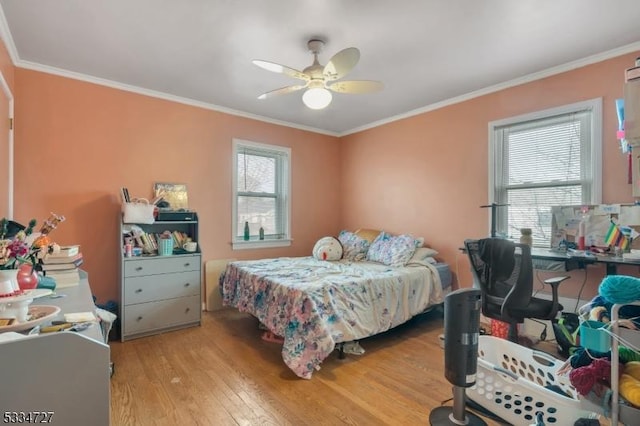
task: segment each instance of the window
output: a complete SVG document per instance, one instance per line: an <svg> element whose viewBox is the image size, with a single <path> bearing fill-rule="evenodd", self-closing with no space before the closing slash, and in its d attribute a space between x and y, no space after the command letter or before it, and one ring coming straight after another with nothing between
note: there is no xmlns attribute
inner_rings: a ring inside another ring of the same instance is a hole
<svg viewBox="0 0 640 426"><path fill-rule="evenodd" d="M233 144L233 188L234 200L233 205L232 238L234 249L283 246L290 245L290 203L289 199L290 187L290 148L281 147L234 139ZM249 228L249 239L245 239L245 223ZM260 227L264 232L264 239L260 239Z"/></svg>
<svg viewBox="0 0 640 426"><path fill-rule="evenodd" d="M521 228L532 228L533 246L550 247L551 239L551 206L597 204L601 202L601 137L602 103L601 98L562 107L489 123L490 144L489 155L489 192L490 202L507 206L497 207L496 222L496 233L518 240Z"/></svg>

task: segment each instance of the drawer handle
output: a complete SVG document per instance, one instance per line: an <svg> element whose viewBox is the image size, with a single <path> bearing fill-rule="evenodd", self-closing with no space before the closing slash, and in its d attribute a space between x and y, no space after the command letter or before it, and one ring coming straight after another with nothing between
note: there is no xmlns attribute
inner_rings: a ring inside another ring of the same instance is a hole
<svg viewBox="0 0 640 426"><path fill-rule="evenodd" d="M135 293L140 293L144 290L140 289L137 289L136 288Z"/></svg>
<svg viewBox="0 0 640 426"><path fill-rule="evenodd" d="M185 267L189 267L190 265L190 263L188 262L184 264Z"/></svg>
<svg viewBox="0 0 640 426"><path fill-rule="evenodd" d="M190 283L186 283L185 282L184 287L189 287L190 285Z"/></svg>
<svg viewBox="0 0 640 426"><path fill-rule="evenodd" d="M142 316L138 316L140 317L136 317L138 318L135 320L140 321L144 318Z"/></svg>
<svg viewBox="0 0 640 426"><path fill-rule="evenodd" d="M186 308L185 310L185 314L186 313L190 312L190 308Z"/></svg>
<svg viewBox="0 0 640 426"><path fill-rule="evenodd" d="M144 269L143 268L142 266L139 266L135 268L136 271L140 271Z"/></svg>

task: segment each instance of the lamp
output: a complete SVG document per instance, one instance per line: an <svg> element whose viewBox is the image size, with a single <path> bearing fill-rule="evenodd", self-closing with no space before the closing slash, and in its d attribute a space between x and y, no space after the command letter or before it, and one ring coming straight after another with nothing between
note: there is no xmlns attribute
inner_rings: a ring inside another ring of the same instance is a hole
<svg viewBox="0 0 640 426"><path fill-rule="evenodd" d="M322 109L326 107L330 104L332 100L332 96L330 91L323 87L311 87L305 91L302 97L303 102L308 108L316 110Z"/></svg>

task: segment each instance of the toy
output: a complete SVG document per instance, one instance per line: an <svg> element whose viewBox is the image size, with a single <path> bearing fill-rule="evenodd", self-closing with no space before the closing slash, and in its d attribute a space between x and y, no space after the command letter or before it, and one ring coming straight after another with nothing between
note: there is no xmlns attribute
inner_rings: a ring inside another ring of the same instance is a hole
<svg viewBox="0 0 640 426"><path fill-rule="evenodd" d="M343 250L342 246L338 239L332 236L328 236L322 238L317 241L313 249L312 254L316 259L322 260L333 261L342 259Z"/></svg>
<svg viewBox="0 0 640 426"><path fill-rule="evenodd" d="M640 407L640 362L636 361L631 361L624 364L623 374L621 374L619 382L619 390L621 395L628 401L636 407Z"/></svg>

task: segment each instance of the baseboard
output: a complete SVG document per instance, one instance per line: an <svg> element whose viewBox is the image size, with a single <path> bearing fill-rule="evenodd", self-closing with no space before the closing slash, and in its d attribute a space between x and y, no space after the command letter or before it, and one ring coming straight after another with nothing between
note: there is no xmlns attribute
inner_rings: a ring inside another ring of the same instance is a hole
<svg viewBox="0 0 640 426"><path fill-rule="evenodd" d="M223 308L219 285L219 278L226 268L227 264L236 259L218 259L205 262L205 307L207 311L215 311Z"/></svg>

